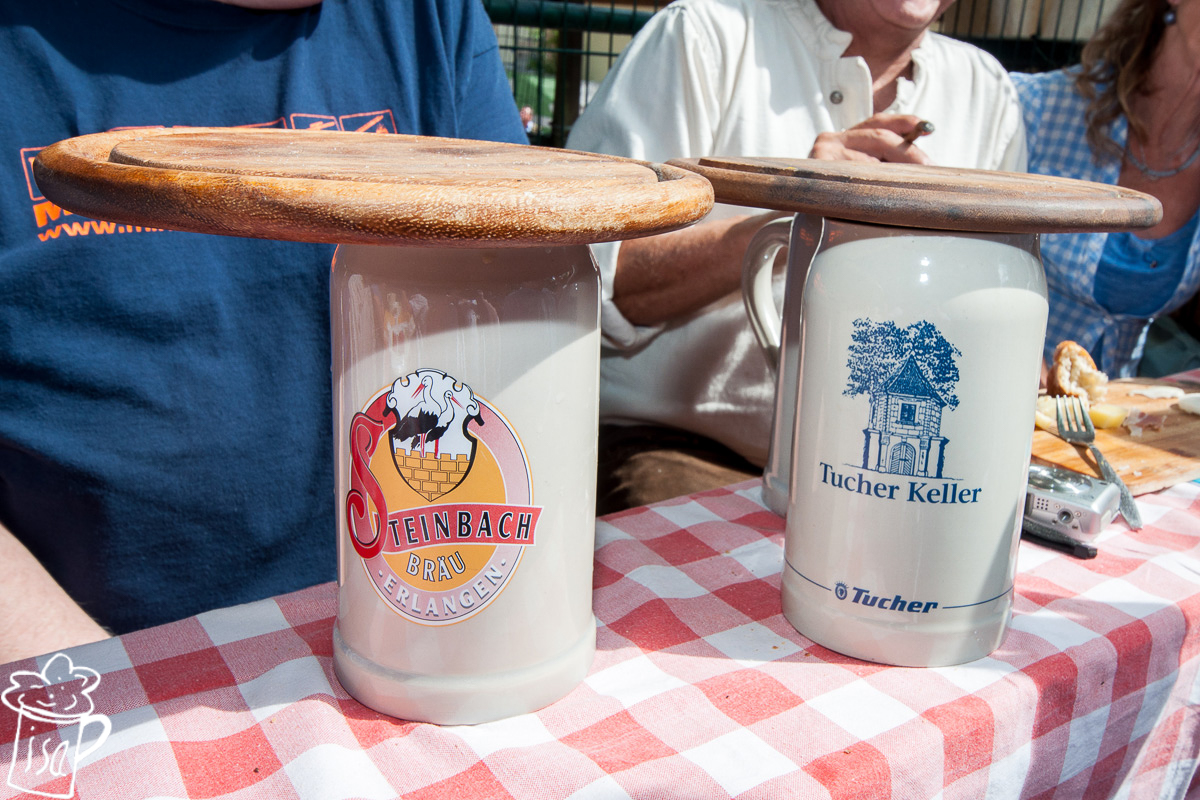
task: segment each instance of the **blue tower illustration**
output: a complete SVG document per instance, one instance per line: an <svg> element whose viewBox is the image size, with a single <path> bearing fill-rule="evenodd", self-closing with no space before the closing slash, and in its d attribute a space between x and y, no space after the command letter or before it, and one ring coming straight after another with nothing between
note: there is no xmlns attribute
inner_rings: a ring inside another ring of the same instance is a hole
<svg viewBox="0 0 1200 800"><path fill-rule="evenodd" d="M948 439L941 435L942 413L957 406L958 400L953 391L959 377L954 357L962 354L942 336L935 326L925 320L901 329L890 321L879 323L866 319L855 320L847 365L851 371L845 395L868 394L870 404L862 451L861 467L877 472L942 479Z"/></svg>
<svg viewBox="0 0 1200 800"><path fill-rule="evenodd" d="M872 394L869 425L864 431L863 468L881 472L935 478L942 477L947 439L940 435L942 411L947 405L923 374L913 357L905 360L898 373L877 392Z"/></svg>

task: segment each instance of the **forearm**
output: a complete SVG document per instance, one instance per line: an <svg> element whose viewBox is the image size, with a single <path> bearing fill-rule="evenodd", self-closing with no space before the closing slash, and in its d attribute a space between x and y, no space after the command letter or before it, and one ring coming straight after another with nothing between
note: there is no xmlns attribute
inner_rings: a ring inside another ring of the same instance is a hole
<svg viewBox="0 0 1200 800"><path fill-rule="evenodd" d="M751 238L768 221L784 215L780 211L762 214L745 215L698 224L678 231L624 242L619 251L613 286L613 302L629 322L638 325L654 325L689 314L733 292L740 290L743 259Z"/></svg>
<svg viewBox="0 0 1200 800"><path fill-rule="evenodd" d="M110 635L94 621L73 601L22 543L0 525L0 664L52 652L106 638Z"/></svg>

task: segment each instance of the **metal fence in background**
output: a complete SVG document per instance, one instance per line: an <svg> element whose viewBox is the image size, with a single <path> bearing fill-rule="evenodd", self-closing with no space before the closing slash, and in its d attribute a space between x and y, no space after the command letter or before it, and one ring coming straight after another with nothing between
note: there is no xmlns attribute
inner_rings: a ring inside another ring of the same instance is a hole
<svg viewBox="0 0 1200 800"><path fill-rule="evenodd" d="M1120 0L959 0L947 10L934 28L945 34L968 41L992 53L1009 71L1040 71L1077 63L1082 47Z"/></svg>
<svg viewBox="0 0 1200 800"><path fill-rule="evenodd" d="M483 0L499 39L501 53L517 102L527 117L531 143L562 147L570 128L623 49L666 0L589 0L580 3L557 0ZM1011 71L1040 71L1077 62L1082 45L1119 0L958 0L935 25L934 30L968 41L992 53Z"/></svg>
<svg viewBox="0 0 1200 800"><path fill-rule="evenodd" d="M555 0L482 0L496 29L501 53L517 104L530 119L527 123L531 143L562 147L571 126L621 52L635 34L667 0L574 3Z"/></svg>

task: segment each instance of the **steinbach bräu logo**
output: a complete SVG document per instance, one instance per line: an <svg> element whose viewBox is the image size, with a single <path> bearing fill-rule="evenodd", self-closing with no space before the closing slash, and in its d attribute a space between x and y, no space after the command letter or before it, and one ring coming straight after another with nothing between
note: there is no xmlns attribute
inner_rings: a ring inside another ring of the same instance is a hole
<svg viewBox="0 0 1200 800"><path fill-rule="evenodd" d="M446 625L471 617L492 603L514 574L526 547L533 546L541 508L532 504L532 481L527 457L515 431L501 413L464 383L440 370L424 367L401 377L375 395L353 419L350 430L350 487L344 504L350 539L378 595L396 612L422 625Z"/></svg>

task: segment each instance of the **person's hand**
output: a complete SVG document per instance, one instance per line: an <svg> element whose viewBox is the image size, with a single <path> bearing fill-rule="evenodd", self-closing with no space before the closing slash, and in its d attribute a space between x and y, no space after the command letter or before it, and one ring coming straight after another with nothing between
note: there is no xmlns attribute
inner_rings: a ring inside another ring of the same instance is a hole
<svg viewBox="0 0 1200 800"><path fill-rule="evenodd" d="M923 120L915 115L876 114L853 127L839 133L820 133L809 154L810 158L828 160L883 161L923 164L932 164L930 157L917 146L905 141L904 137L913 132Z"/></svg>

